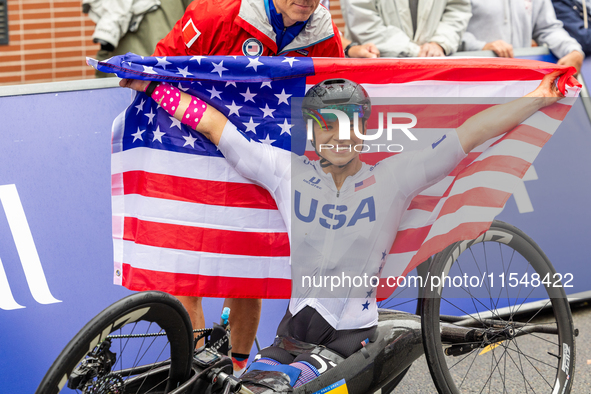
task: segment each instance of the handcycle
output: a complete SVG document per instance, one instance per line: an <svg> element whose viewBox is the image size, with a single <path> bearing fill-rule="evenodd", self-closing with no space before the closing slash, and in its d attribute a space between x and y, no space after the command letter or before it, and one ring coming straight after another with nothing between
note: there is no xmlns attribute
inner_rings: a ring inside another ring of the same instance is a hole
<svg viewBox="0 0 591 394"><path fill-rule="evenodd" d="M175 298L160 292L146 292L134 294L114 303L90 321L70 342L54 362L37 389L36 394L76 392L87 393L167 393L171 394L222 393L323 393L344 386L348 393L391 393L401 381L413 362L424 353L434 383L439 393L569 393L572 387L575 367L575 329L561 278L538 245L522 231L506 223L494 221L489 230L476 239L454 243L425 263L429 267L420 274L425 278L441 278L421 286L417 315L383 308L379 310L379 320L377 334L358 352L345 359L334 358L337 365L310 382L295 389L271 373L262 373L254 380L243 382L233 377L231 359L223 354L228 342L224 327L216 324L212 329L197 330L199 335L207 338L207 345L195 351L194 333L187 313ZM441 279L467 275L468 269L475 269L484 281L478 288L484 295L469 286L455 288ZM276 344L295 354L322 351L322 347L277 337ZM456 297L452 290L463 291L465 298ZM515 279L499 285L497 280ZM536 287L528 280L536 277Z"/></svg>

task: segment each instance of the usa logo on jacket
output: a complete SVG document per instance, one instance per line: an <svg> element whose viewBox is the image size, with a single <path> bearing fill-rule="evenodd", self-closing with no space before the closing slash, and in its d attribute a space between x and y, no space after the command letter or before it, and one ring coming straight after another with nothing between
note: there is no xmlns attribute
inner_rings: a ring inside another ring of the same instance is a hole
<svg viewBox="0 0 591 394"><path fill-rule="evenodd" d="M257 39L255 38L249 38L244 42L242 47L242 51L245 56L258 56L262 55L263 51L263 46L261 42Z"/></svg>

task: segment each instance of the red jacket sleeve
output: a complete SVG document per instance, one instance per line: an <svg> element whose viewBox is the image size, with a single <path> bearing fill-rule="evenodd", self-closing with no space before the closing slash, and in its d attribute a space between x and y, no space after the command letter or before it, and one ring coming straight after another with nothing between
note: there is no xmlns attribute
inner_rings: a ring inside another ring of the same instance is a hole
<svg viewBox="0 0 591 394"><path fill-rule="evenodd" d="M345 57L344 55L341 38L339 31L334 22L332 22L334 35L330 38L313 46L310 56L317 57L339 57L341 58Z"/></svg>
<svg viewBox="0 0 591 394"><path fill-rule="evenodd" d="M336 45L333 45L333 50L337 52L333 55L329 56L340 57L342 58L345 57L344 52L344 50L342 44L340 32L337 27L333 21L332 23L335 36L332 38L336 40Z"/></svg>

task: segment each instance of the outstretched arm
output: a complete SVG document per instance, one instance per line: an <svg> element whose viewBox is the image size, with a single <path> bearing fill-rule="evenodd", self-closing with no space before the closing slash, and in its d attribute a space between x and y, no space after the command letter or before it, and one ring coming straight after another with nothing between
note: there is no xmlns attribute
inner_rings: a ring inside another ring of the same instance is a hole
<svg viewBox="0 0 591 394"><path fill-rule="evenodd" d="M207 106L207 107L198 124L195 129L202 134L217 146L218 145L224 128L228 120L225 116L212 106ZM178 120L183 121L183 116L187 110L191 101L194 97L179 90L180 96L180 101L173 115ZM130 79L122 79L119 84L122 87L130 88L137 91L144 92L149 84L149 81ZM157 100L159 105L161 105L162 98Z"/></svg>
<svg viewBox="0 0 591 394"><path fill-rule="evenodd" d="M253 181L267 189L275 196L281 185L289 184L291 153L279 148L254 141L241 134L226 116L211 106L206 106L205 113L201 110L202 101L169 85L163 85L167 88L159 93L172 92L163 98L156 90L151 96L167 112L186 125L193 128L202 134L218 147L226 159L236 170L242 176ZM144 92L149 85L148 81L121 79L120 86ZM195 126L191 118L199 117L199 123ZM197 101L199 105L190 104ZM178 101L177 92L180 97Z"/></svg>
<svg viewBox="0 0 591 394"><path fill-rule="evenodd" d="M537 89L524 97L507 103L489 108L471 117L463 124L457 128L457 133L463 150L467 153L484 142L490 139L503 134L511 130L542 108L555 103L559 100L564 97L555 85L555 80L567 71L565 70L558 70L546 75L545 75Z"/></svg>

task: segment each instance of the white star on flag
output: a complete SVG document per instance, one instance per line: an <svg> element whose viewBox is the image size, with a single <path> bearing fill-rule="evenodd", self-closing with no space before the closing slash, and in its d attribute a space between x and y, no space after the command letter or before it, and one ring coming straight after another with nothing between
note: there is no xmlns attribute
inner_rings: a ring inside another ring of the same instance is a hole
<svg viewBox="0 0 591 394"><path fill-rule="evenodd" d="M138 129L136 133L131 134L134 138L132 142L134 142L138 139L142 140L143 142L142 134L146 131L144 130L140 130L139 126Z"/></svg>
<svg viewBox="0 0 591 394"><path fill-rule="evenodd" d="M278 104L284 103L287 105L289 105L287 99L293 95L289 94L286 94L284 89L283 88L281 94L275 94L276 98L277 96L279 100Z"/></svg>
<svg viewBox="0 0 591 394"><path fill-rule="evenodd" d="M189 75L193 75L192 73L188 72L188 66L183 69L177 67L178 71L177 74L181 74L182 76L186 78Z"/></svg>
<svg viewBox="0 0 591 394"><path fill-rule="evenodd" d="M257 67L264 64L258 60L260 58L258 57L254 58L249 58L249 64L245 67L247 68L251 67L254 68L255 72L258 72Z"/></svg>
<svg viewBox="0 0 591 394"><path fill-rule="evenodd" d="M287 57L281 62L286 62L290 64L291 67L293 67L293 62L298 61L300 61L295 58L296 57Z"/></svg>
<svg viewBox="0 0 591 394"><path fill-rule="evenodd" d="M166 65L172 64L172 63L167 61L165 57L160 58L156 57L157 62L159 62L154 66L160 66L164 69L166 69Z"/></svg>
<svg viewBox="0 0 591 394"><path fill-rule="evenodd" d="M262 112L263 110L263 118L267 117L268 116L272 118L274 118L273 113L276 109L271 109L268 107L268 103L267 105L266 103L265 108L259 108Z"/></svg>
<svg viewBox="0 0 591 394"><path fill-rule="evenodd" d="M253 122L253 118L251 117L250 116L250 121L247 123L243 123L247 128L246 127L246 132L252 131L250 132L256 133L256 132L255 128L261 123L257 123Z"/></svg>
<svg viewBox="0 0 591 394"><path fill-rule="evenodd" d="M145 113L143 114L149 118L149 120L148 124L152 124L154 116L156 115L153 111L151 107L150 112L151 113Z"/></svg>
<svg viewBox="0 0 591 394"><path fill-rule="evenodd" d="M237 106L233 100L231 105L224 105L231 110L230 111L228 115L229 116L230 116L234 113L238 116L240 116L239 111L242 107L243 106Z"/></svg>
<svg viewBox="0 0 591 394"><path fill-rule="evenodd" d="M184 88L180 82L178 85L178 87L179 89L185 92L190 88L188 87Z"/></svg>
<svg viewBox="0 0 591 394"><path fill-rule="evenodd" d="M237 87L236 82L226 82L225 88L226 87L227 87L231 85L234 85L232 86Z"/></svg>
<svg viewBox="0 0 591 394"><path fill-rule="evenodd" d="M287 119L285 119L283 124L280 124L278 125L281 129L282 130L280 134L281 135L285 133L291 135L291 130L290 130L293 125L288 123Z"/></svg>
<svg viewBox="0 0 591 394"><path fill-rule="evenodd" d="M194 56L189 59L190 60L196 60L200 66L201 63L201 60L207 57L203 56Z"/></svg>
<svg viewBox="0 0 591 394"><path fill-rule="evenodd" d="M162 142L162 136L166 134L166 133L160 131L159 126L156 127L158 128L154 131L154 136L153 141L154 143L157 139L161 144Z"/></svg>
<svg viewBox="0 0 591 394"><path fill-rule="evenodd" d="M153 74L157 74L157 72L153 70L153 68L152 66L148 66L142 65L143 69L144 68L143 72L146 73Z"/></svg>
<svg viewBox="0 0 591 394"><path fill-rule="evenodd" d="M269 82L262 82L261 87L261 89L266 86L269 86L267 87L272 88L271 83L271 81L267 81Z"/></svg>
<svg viewBox="0 0 591 394"><path fill-rule="evenodd" d="M136 115L140 113L142 110L143 112L143 107L145 103L145 101L143 98L139 104L134 107L138 109L138 110L136 114Z"/></svg>
<svg viewBox="0 0 591 394"><path fill-rule="evenodd" d="M212 73L217 72L221 78L222 75L222 72L228 70L227 68L223 67L223 60L218 64L217 64L213 62L211 63L214 65L214 69L210 72Z"/></svg>
<svg viewBox="0 0 591 394"><path fill-rule="evenodd" d="M247 90L245 93L239 93L245 98L245 102L250 101L255 102L253 98L258 94L254 93L250 93L250 91L248 87Z"/></svg>
<svg viewBox="0 0 591 394"><path fill-rule="evenodd" d="M181 129L181 122L177 119L172 116L169 116L169 117L172 122L171 126L170 127L172 130L172 127L179 127L177 128Z"/></svg>
<svg viewBox="0 0 591 394"><path fill-rule="evenodd" d="M214 86L213 85L211 90L206 89L206 91L210 93L211 94L210 99L212 99L215 97L216 97L221 100L222 100L220 94L223 92L221 91L217 91Z"/></svg>
<svg viewBox="0 0 591 394"><path fill-rule="evenodd" d="M189 145L193 148L194 148L194 144L197 139L191 135L187 136L183 136L183 137L186 141L183 147Z"/></svg>
<svg viewBox="0 0 591 394"><path fill-rule="evenodd" d="M272 140L270 139L268 133L265 138L266 139L260 140L260 142L265 144L272 145L272 143L276 141L277 140Z"/></svg>

